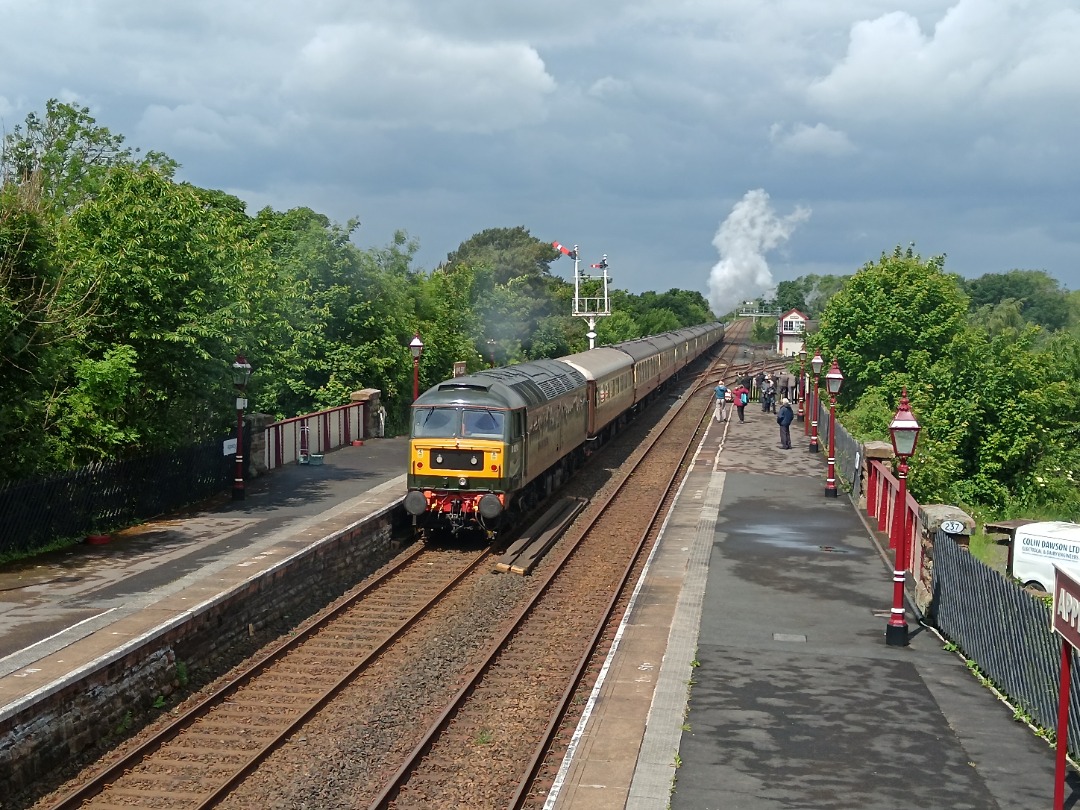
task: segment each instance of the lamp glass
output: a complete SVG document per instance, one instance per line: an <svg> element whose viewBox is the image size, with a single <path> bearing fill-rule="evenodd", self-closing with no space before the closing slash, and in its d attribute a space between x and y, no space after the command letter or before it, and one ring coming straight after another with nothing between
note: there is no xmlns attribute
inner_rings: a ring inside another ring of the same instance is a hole
<svg viewBox="0 0 1080 810"><path fill-rule="evenodd" d="M894 451L897 456L905 458L910 457L914 452L921 427L909 409L902 405L895 415L889 427L890 435Z"/></svg>
<svg viewBox="0 0 1080 810"><path fill-rule="evenodd" d="M423 351L424 345L418 333L416 333L410 342L409 346L413 359L419 359Z"/></svg>
<svg viewBox="0 0 1080 810"><path fill-rule="evenodd" d="M830 369L825 378L828 392L832 395L838 394L844 378L835 359Z"/></svg>
<svg viewBox="0 0 1080 810"><path fill-rule="evenodd" d="M252 367L243 355L237 355L233 365L234 372L233 376L234 380L234 386L241 388L245 387L252 371Z"/></svg>
<svg viewBox="0 0 1080 810"><path fill-rule="evenodd" d="M814 374L819 375L824 365L824 361L820 354L817 352L811 361L811 366Z"/></svg>
<svg viewBox="0 0 1080 810"><path fill-rule="evenodd" d="M919 431L918 428L913 429L909 428L890 428L890 432L894 451L896 455L903 458L907 458L913 455Z"/></svg>

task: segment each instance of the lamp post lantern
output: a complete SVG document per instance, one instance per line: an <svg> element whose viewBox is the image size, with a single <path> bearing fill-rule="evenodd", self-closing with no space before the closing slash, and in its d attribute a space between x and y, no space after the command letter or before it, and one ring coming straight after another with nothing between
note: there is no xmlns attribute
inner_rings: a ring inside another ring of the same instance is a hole
<svg viewBox="0 0 1080 810"><path fill-rule="evenodd" d="M805 371L807 354L804 348L799 351L800 369L796 394L797 404L797 420L805 423L804 401L805 393Z"/></svg>
<svg viewBox="0 0 1080 810"><path fill-rule="evenodd" d="M838 494L835 470L835 413L836 397L842 385L843 377L835 358L825 378L830 400L829 423L829 443L827 465L827 476L825 496L835 498Z"/></svg>
<svg viewBox="0 0 1080 810"><path fill-rule="evenodd" d="M413 359L413 402L419 397L419 365L421 356L424 348L424 344L420 337L418 330L409 344L409 348Z"/></svg>
<svg viewBox="0 0 1080 810"><path fill-rule="evenodd" d="M493 368L495 367L495 355L496 341L494 338L490 338L486 341L489 351L490 367Z"/></svg>
<svg viewBox="0 0 1080 810"><path fill-rule="evenodd" d="M893 578L893 602L886 631L886 643L890 646L906 646L908 642L908 629L904 604L904 590L908 557L908 545L909 535L907 523L906 492L906 481L908 470L908 459L913 455L920 429L919 424L911 411L905 386L899 407L889 427L893 450L899 461L897 469L898 479L898 499L894 506L892 533L895 547L895 560Z"/></svg>
<svg viewBox="0 0 1080 810"><path fill-rule="evenodd" d="M246 496L244 481L244 410L247 406L246 393L246 386L253 368L243 354L237 354L233 364L234 378L234 385L239 393L236 399L237 425L237 438L234 479L232 491L232 500L244 500Z"/></svg>
<svg viewBox="0 0 1080 810"><path fill-rule="evenodd" d="M819 376L825 362L821 356L820 352L816 352L811 362L811 366L813 373L813 386L810 397L810 406L811 414L809 452L814 453L819 452L818 429L818 394Z"/></svg>

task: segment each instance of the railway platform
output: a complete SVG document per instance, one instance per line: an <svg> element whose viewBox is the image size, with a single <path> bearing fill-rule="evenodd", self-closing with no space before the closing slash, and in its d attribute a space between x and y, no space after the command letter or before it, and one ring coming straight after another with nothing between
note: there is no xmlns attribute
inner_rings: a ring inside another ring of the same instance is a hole
<svg viewBox="0 0 1080 810"><path fill-rule="evenodd" d="M266 575L291 557L404 498L408 439L370 439L361 446L346 446L326 455L322 465L290 465L248 482L245 500L233 501L230 493L193 511L150 522L115 534L109 544L76 546L0 570L0 720L11 716L26 702L60 689L102 660L116 656L201 606Z"/></svg>
<svg viewBox="0 0 1080 810"><path fill-rule="evenodd" d="M774 416L751 403L744 422L711 423L622 624L545 806L559 810L708 810L764 810L768 808L1049 808L1053 795L1054 751L969 673L963 661L909 614L910 646L886 647L884 634L892 597L892 558L849 499L824 497L826 450L811 455L799 422L792 425L793 450L781 450ZM1070 773L1065 807L1075 806L1080 796L1080 780Z"/></svg>

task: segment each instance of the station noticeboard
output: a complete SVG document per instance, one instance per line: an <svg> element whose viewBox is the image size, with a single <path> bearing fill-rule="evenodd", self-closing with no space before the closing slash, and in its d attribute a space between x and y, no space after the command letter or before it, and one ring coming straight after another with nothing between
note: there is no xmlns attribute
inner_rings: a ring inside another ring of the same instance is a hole
<svg viewBox="0 0 1080 810"><path fill-rule="evenodd" d="M1052 630L1060 634L1065 642L1075 649L1080 649L1080 584L1060 568L1055 565L1055 581L1053 597Z"/></svg>
<svg viewBox="0 0 1080 810"><path fill-rule="evenodd" d="M1051 629L1062 636L1062 649L1059 686L1058 713L1056 735L1056 763L1053 807L1057 810L1064 807L1064 796L1068 731L1072 660L1072 651L1080 648L1080 583L1055 564L1055 579L1051 617Z"/></svg>
<svg viewBox="0 0 1080 810"><path fill-rule="evenodd" d="M466 376L467 373L466 368L466 361L456 361L453 365L453 377L459 377Z"/></svg>

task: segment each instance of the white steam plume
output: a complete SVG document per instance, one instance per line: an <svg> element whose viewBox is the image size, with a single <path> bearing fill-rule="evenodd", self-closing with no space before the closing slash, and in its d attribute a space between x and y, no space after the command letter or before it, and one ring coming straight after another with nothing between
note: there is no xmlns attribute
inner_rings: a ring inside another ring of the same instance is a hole
<svg viewBox="0 0 1080 810"><path fill-rule="evenodd" d="M797 225L810 217L810 209L800 206L788 216L779 218L771 206L769 196L762 188L747 192L720 227L712 242L720 254L720 261L710 270L710 303L715 314L721 316L735 309L739 303L755 298L775 285L763 254L788 240Z"/></svg>

